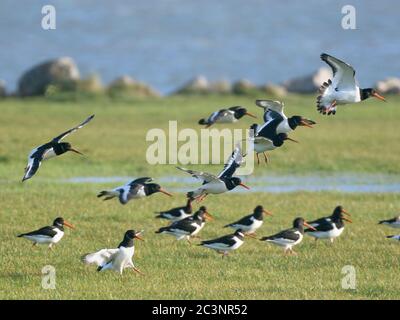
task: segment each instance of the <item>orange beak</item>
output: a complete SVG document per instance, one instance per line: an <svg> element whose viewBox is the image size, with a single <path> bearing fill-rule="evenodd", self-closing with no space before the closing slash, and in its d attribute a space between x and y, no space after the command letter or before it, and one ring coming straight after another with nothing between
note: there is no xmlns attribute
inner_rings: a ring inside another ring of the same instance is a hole
<svg viewBox="0 0 400 320"><path fill-rule="evenodd" d="M242 183L239 184L239 185L246 189L250 190L250 187L249 187Z"/></svg>
<svg viewBox="0 0 400 320"><path fill-rule="evenodd" d="M344 217L343 216L343 220L348 221L346 222L352 223L352 220L348 218Z"/></svg>
<svg viewBox="0 0 400 320"><path fill-rule="evenodd" d="M307 119L302 119L300 122L301 125L311 128L313 128L312 125L313 124L315 124L315 122Z"/></svg>
<svg viewBox="0 0 400 320"><path fill-rule="evenodd" d="M71 151L83 156L84 154L77 150L72 148L70 148L69 151Z"/></svg>
<svg viewBox="0 0 400 320"><path fill-rule="evenodd" d="M310 225L306 222L304 222L304 226L305 226L315 231L317 231L314 227Z"/></svg>
<svg viewBox="0 0 400 320"><path fill-rule="evenodd" d="M205 218L207 221L211 221L214 220L214 217L207 212L205 212Z"/></svg>
<svg viewBox="0 0 400 320"><path fill-rule="evenodd" d="M264 209L263 211L265 215L268 215L272 216L273 214L271 212Z"/></svg>
<svg viewBox="0 0 400 320"><path fill-rule="evenodd" d="M64 225L72 229L76 229L75 228L73 225L68 222L64 220Z"/></svg>
<svg viewBox="0 0 400 320"><path fill-rule="evenodd" d="M256 116L248 112L244 113L248 116L255 118L258 118Z"/></svg>
<svg viewBox="0 0 400 320"><path fill-rule="evenodd" d="M171 197L174 196L172 194L162 189L160 189L159 192L160 192Z"/></svg>
<svg viewBox="0 0 400 320"><path fill-rule="evenodd" d="M145 241L143 238L138 235L140 234L136 234L134 238L139 239L137 240Z"/></svg>
<svg viewBox="0 0 400 320"><path fill-rule="evenodd" d="M342 209L342 213L347 214L345 215L351 216L351 214L346 211L347 210Z"/></svg>
<svg viewBox="0 0 400 320"><path fill-rule="evenodd" d="M372 95L376 98L378 99L386 102L386 99L382 96L376 92L375 91Z"/></svg>
<svg viewBox="0 0 400 320"><path fill-rule="evenodd" d="M286 140L292 141L293 142L298 143L300 142L291 138L287 137Z"/></svg>

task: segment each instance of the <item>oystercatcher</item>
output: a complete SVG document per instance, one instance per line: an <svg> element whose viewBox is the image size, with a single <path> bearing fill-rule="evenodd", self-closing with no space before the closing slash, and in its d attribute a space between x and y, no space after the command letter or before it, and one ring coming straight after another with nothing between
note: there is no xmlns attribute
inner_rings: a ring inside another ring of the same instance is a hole
<svg viewBox="0 0 400 320"><path fill-rule="evenodd" d="M206 207L202 206L194 215L178 221L174 222L170 225L166 227L163 227L154 233L162 233L169 234L175 236L177 240L186 239L190 244L190 238L196 237L197 235L204 226L206 221L209 221L213 219L211 215L207 211Z"/></svg>
<svg viewBox="0 0 400 320"><path fill-rule="evenodd" d="M379 221L379 224L382 224L387 225L393 228L400 228L400 215L391 219Z"/></svg>
<svg viewBox="0 0 400 320"><path fill-rule="evenodd" d="M244 239L245 235L242 231L241 229L235 231L235 233L221 237L216 239L203 241L199 244L199 246L203 246L217 251L218 253L222 254L222 257L225 257L229 252L237 249L244 243Z"/></svg>
<svg viewBox="0 0 400 320"><path fill-rule="evenodd" d="M66 137L81 128L91 121L95 117L92 115L79 125L75 127L70 129L56 137L51 141L40 146L36 148L31 151L28 157L28 163L25 169L25 173L22 182L26 180L31 178L38 170L41 164L41 162L63 154L69 151L82 155L82 153L72 147L70 143L66 142L59 142Z"/></svg>
<svg viewBox="0 0 400 320"><path fill-rule="evenodd" d="M322 239L329 239L333 244L334 239L340 236L343 231L345 226L344 221L351 223L353 222L344 216L345 214L349 216L351 215L345 210L344 210L342 206L337 206L330 217L326 217L318 219L314 221L309 222L310 225L315 228L315 230L307 229L306 228L305 233L315 238L315 240Z"/></svg>
<svg viewBox="0 0 400 320"><path fill-rule="evenodd" d="M294 130L299 126L304 126L310 128L314 128L311 126L317 123L312 120L308 119L301 116L296 115L289 118L284 114L284 103L279 101L267 100L256 100L256 105L264 109L264 114L263 118L265 123L267 123L274 120L279 121L276 127L276 134L283 133L288 133Z"/></svg>
<svg viewBox="0 0 400 320"><path fill-rule="evenodd" d="M174 208L166 211L156 212L154 213L159 214L155 217L158 218L165 219L173 221L178 221L188 217L192 214L192 204L191 204L193 200L189 198L187 202L186 206Z"/></svg>
<svg viewBox="0 0 400 320"><path fill-rule="evenodd" d="M137 199L149 196L155 193L160 192L169 196L173 195L161 188L160 184L150 183L153 179L149 177L143 177L132 181L123 186L118 187L111 190L105 191L101 191L97 196L98 198L105 197L103 201L108 200L118 197L120 203L124 205L133 199Z"/></svg>
<svg viewBox="0 0 400 320"><path fill-rule="evenodd" d="M274 244L279 246L284 247L285 253L296 254L293 250L292 247L298 244L302 241L304 232L304 226L305 226L313 230L317 230L307 223L303 218L299 217L293 221L293 228L282 231L274 235L261 238L260 240L270 242Z"/></svg>
<svg viewBox="0 0 400 320"><path fill-rule="evenodd" d="M135 250L134 243L134 239L138 239L144 241L140 235L143 231L137 232L134 230L127 230L124 235L123 239L116 249L103 249L96 252L84 255L81 259L86 264L94 264L98 266L97 271L112 270L118 272L122 275L123 269L132 267L132 269L142 275L142 272L134 266L132 259L134 255Z"/></svg>
<svg viewBox="0 0 400 320"><path fill-rule="evenodd" d="M393 235L392 236L388 236L386 237L391 239L400 241L400 235Z"/></svg>
<svg viewBox="0 0 400 320"><path fill-rule="evenodd" d="M40 244L48 244L49 249L52 249L52 246L57 243L63 238L64 234L64 225L70 228L74 228L74 226L68 222L61 217L57 217L53 222L53 226L47 226L31 232L25 233L18 235L18 236L29 240L33 242L33 246Z"/></svg>
<svg viewBox="0 0 400 320"><path fill-rule="evenodd" d="M214 112L206 119L202 119L197 122L201 125L206 125L206 129L215 123L232 123L236 122L241 118L246 115L255 118L257 117L250 113L248 113L246 108L239 106L235 106L227 109L222 109Z"/></svg>
<svg viewBox="0 0 400 320"><path fill-rule="evenodd" d="M320 94L317 99L317 109L320 113L330 115L336 113L338 105L343 105L362 101L372 96L384 101L386 101L384 97L380 95L377 91L371 88L361 89L358 84L355 78L355 71L352 66L336 58L325 53L321 54L321 59L327 63L331 67L333 74L333 78L323 83L319 90Z"/></svg>
<svg viewBox="0 0 400 320"><path fill-rule="evenodd" d="M272 213L264 209L262 205L258 205L254 210L252 214L246 216L235 222L226 225L223 227L230 227L237 230L241 230L243 233L255 235L255 231L262 226L263 222L263 219L264 215L272 215Z"/></svg>
<svg viewBox="0 0 400 320"><path fill-rule="evenodd" d="M241 179L237 177L232 177L238 167L244 162L244 156L242 155L240 146L238 145L234 150L221 173L217 176L204 172L200 172L178 167L177 168L183 171L188 173L194 177L199 179L203 181L202 186L196 190L187 193L187 197L197 199L199 202L203 199L209 194L218 194L226 192L232 190L239 185L249 190L249 187L242 183Z"/></svg>

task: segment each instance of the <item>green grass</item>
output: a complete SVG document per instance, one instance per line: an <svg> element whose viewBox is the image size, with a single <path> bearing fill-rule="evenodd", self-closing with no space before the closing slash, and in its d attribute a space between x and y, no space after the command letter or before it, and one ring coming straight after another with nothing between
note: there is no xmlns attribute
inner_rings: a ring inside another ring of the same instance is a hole
<svg viewBox="0 0 400 320"><path fill-rule="evenodd" d="M253 113L262 114L253 104L254 97L174 97L166 99L117 101L98 99L71 102L37 99L0 101L0 210L1 240L0 298L5 299L400 299L400 277L398 270L400 245L384 238L394 230L376 224L378 220L394 216L400 206L400 194L290 193L286 194L238 193L209 197L204 202L216 219L205 226L199 235L206 240L230 232L222 226L248 213L259 203L275 214L267 218L258 235L268 235L290 226L294 217L301 216L309 220L328 214L340 203L352 214L353 224L349 224L341 237L332 245L326 242L315 243L309 236L295 249L300 255L286 258L280 248L249 238L239 250L224 259L213 251L183 242L178 242L172 237L153 233L166 223L153 218L153 211L184 204L184 194L177 194L171 199L160 194L122 206L117 201L103 202L94 197L98 191L113 184L60 184L56 179L78 176L150 176L181 175L173 166L149 166L143 158L147 145L144 138L148 128L166 128L168 120L179 119L178 128L198 128L196 120L222 105L243 104ZM349 172L356 173L400 173L399 144L400 132L397 128L400 98L390 97L387 104L372 101L340 110L333 119L316 114L313 97L290 96L285 100L288 114L301 114L319 122L315 129L300 128L291 136L301 141L300 145L286 143L284 147L271 153L271 165L256 167L254 174L305 174ZM144 229L146 242L136 242L135 264L147 275L142 277L127 269L122 277L114 273L97 273L94 267L87 267L80 262L80 255L99 249L116 246L128 228ZM96 119L77 134L71 135L67 140L88 155L84 158L69 154L45 163L34 178L24 184L20 183L28 151L80 121L92 113L96 113ZM16 238L16 234L48 224L60 215L76 225L76 229L69 231L52 252L45 247L32 248L27 240ZM56 291L41 289L41 270L46 264L56 267L57 283ZM357 290L341 289L342 269L346 264L356 267ZM253 122L248 117L231 127L246 128ZM216 173L221 167L215 166L208 169Z"/></svg>

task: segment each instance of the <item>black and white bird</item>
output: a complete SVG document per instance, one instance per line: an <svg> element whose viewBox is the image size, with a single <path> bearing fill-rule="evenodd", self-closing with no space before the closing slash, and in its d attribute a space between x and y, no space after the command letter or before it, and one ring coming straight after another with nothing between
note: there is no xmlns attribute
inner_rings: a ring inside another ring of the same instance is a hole
<svg viewBox="0 0 400 320"><path fill-rule="evenodd" d="M355 78L355 71L352 66L336 58L325 53L321 54L321 59L331 67L333 74L333 78L323 83L319 90L320 94L317 99L317 109L320 113L330 115L336 113L338 105L342 105L360 102L372 96L386 102L384 97L379 94L375 89L369 88L361 89L358 84L357 80Z"/></svg>
<svg viewBox="0 0 400 320"><path fill-rule="evenodd" d="M248 113L246 108L239 106L235 106L227 109L222 109L214 112L206 119L202 119L197 122L201 125L206 125L206 129L215 123L232 123L236 122L241 118L246 115L255 118L257 117L250 113Z"/></svg>
<svg viewBox="0 0 400 320"><path fill-rule="evenodd" d="M304 233L304 226L309 228L315 230L315 228L308 224L303 218L299 217L293 221L293 228L282 231L274 235L261 238L260 240L269 242L279 246L284 247L284 252L291 254L297 254L292 250L293 246L297 245L302 241Z"/></svg>
<svg viewBox="0 0 400 320"><path fill-rule="evenodd" d="M316 123L315 121L296 115L288 118L284 113L284 103L280 101L266 100L256 100L256 105L264 109L264 113L263 118L265 123L272 121L278 122L276 127L275 134L285 133L289 133L295 130L299 126L304 126L309 128L313 128Z"/></svg>
<svg viewBox="0 0 400 320"><path fill-rule="evenodd" d="M92 115L79 125L75 127L70 129L56 137L53 140L33 149L30 153L28 157L28 163L25 169L25 173L22 182L31 178L38 170L43 160L47 160L65 153L71 151L76 153L82 155L82 153L72 147L70 143L66 142L61 142L61 140L84 126L91 121L95 117Z"/></svg>
<svg viewBox="0 0 400 320"><path fill-rule="evenodd" d="M263 222L264 215L272 215L272 213L264 209L262 205L258 205L254 210L252 214L246 216L235 222L225 225L225 227L229 227L238 230L240 230L245 233L251 235L249 234L255 235L256 230L260 228L262 226Z"/></svg>
<svg viewBox="0 0 400 320"><path fill-rule="evenodd" d="M387 238L395 240L400 241L400 235L390 235L392 236L387 236Z"/></svg>
<svg viewBox="0 0 400 320"><path fill-rule="evenodd" d="M160 185L155 183L150 183L154 180L149 177L143 177L132 181L123 186L118 187L111 190L101 191L97 196L98 198L105 197L103 201L108 200L118 197L120 203L124 205L133 199L138 199L146 197L158 192L162 193L169 196L172 196L172 194L163 189Z"/></svg>
<svg viewBox="0 0 400 320"><path fill-rule="evenodd" d="M381 224L389 226L393 228L400 228L400 215L391 219L385 220L383 220L379 221L379 224Z"/></svg>
<svg viewBox="0 0 400 320"><path fill-rule="evenodd" d="M242 183L241 179L233 176L237 168L239 168L244 161L244 156L242 155L240 146L238 144L235 148L221 173L217 176L209 173L204 172L200 172L178 167L177 168L189 174L198 179L202 180L202 186L195 190L187 193L187 197L196 199L199 201L203 200L208 194L218 194L226 192L232 190L238 186L241 186L249 190L249 187Z"/></svg>
<svg viewBox="0 0 400 320"><path fill-rule="evenodd" d="M173 222L181 220L186 218L192 215L192 211L193 211L192 207L192 203L193 199L188 198L187 201L186 206L179 207L170 209L170 210L158 212L154 212L157 214L156 218L159 218L169 220Z"/></svg>
<svg viewBox="0 0 400 320"><path fill-rule="evenodd" d="M238 249L244 242L245 233L240 229L235 231L235 233L224 236L216 239L203 241L198 245L218 251L217 252L223 255L221 256L224 257L230 253L228 252Z"/></svg>
<svg viewBox="0 0 400 320"><path fill-rule="evenodd" d="M198 237L196 236L201 230L204 226L206 221L212 220L213 218L207 211L206 207L202 206L194 215L178 221L174 222L170 225L166 227L163 227L154 233L160 233L169 234L175 236L177 240L186 239L190 244L190 238Z"/></svg>
<svg viewBox="0 0 400 320"><path fill-rule="evenodd" d="M351 223L353 222L350 219L344 216L346 215L351 216L342 206L337 206L334 210L331 216L318 219L314 221L309 222L310 225L316 229L314 230L310 229L306 229L305 233L315 238L315 240L322 239L329 239L333 244L334 239L340 236L344 230L345 225L344 221Z"/></svg>
<svg viewBox="0 0 400 320"><path fill-rule="evenodd" d="M48 244L49 249L52 249L52 246L59 242L63 238L64 234L64 225L70 228L74 228L74 226L68 222L61 217L57 217L53 222L53 226L46 226L37 230L21 234L17 236L24 238L33 242L33 246L40 244Z"/></svg>
<svg viewBox="0 0 400 320"><path fill-rule="evenodd" d="M98 267L97 270L98 271L112 270L121 274L125 268L131 268L140 274L143 274L140 270L136 268L132 260L135 252L134 239L138 239L144 241L141 235L142 231L138 232L134 230L129 230L125 232L124 237L122 241L117 248L113 249L102 249L96 252L84 255L81 259L86 264L94 264Z"/></svg>

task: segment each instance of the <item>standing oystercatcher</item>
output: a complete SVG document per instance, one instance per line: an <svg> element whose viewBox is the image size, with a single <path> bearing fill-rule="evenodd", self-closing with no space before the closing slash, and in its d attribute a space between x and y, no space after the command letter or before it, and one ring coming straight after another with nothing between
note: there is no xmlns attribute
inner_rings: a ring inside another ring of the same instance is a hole
<svg viewBox="0 0 400 320"><path fill-rule="evenodd" d="M217 251L218 253L222 254L222 257L225 257L231 251L238 249L244 242L244 233L240 229L235 231L235 233L221 237L216 239L203 241L199 244L199 246L203 246Z"/></svg>
<svg viewBox="0 0 400 320"><path fill-rule="evenodd" d="M128 202L133 199L137 199L146 197L158 192L160 192L169 196L173 195L161 188L160 184L150 183L153 179L149 177L143 177L132 181L123 186L118 187L111 190L105 191L101 191L97 196L98 198L105 197L104 200L109 200L118 197L120 203L124 205Z"/></svg>
<svg viewBox="0 0 400 320"><path fill-rule="evenodd" d="M174 222L177 221L181 220L188 217L192 214L192 204L193 199L189 198L188 197L186 206L174 208L166 211L156 212L155 213L157 214L156 218L158 218L170 220Z"/></svg>
<svg viewBox="0 0 400 320"><path fill-rule="evenodd" d="M358 84L355 78L355 71L352 66L336 58L325 53L321 54L321 59L327 63L331 67L333 74L333 79L323 83L319 90L320 94L317 99L317 108L320 113L330 115L336 113L338 105L342 105L360 102L372 96L384 101L386 101L384 97L383 97L375 90L371 88L361 89Z"/></svg>
<svg viewBox="0 0 400 320"><path fill-rule="evenodd" d="M163 227L154 233L162 233L169 234L175 236L177 240L185 239L190 243L190 237L196 237L197 235L204 226L206 221L209 221L213 219L211 215L207 211L206 207L202 206L194 215L179 221L174 222L170 225L166 227Z"/></svg>
<svg viewBox="0 0 400 320"><path fill-rule="evenodd" d="M279 121L276 127L276 134L283 133L288 133L294 130L299 126L305 126L313 129L312 125L317 124L313 120L307 119L301 116L296 115L289 118L284 114L284 106L283 102L270 100L256 100L256 105L264 109L264 122L267 123L271 120L279 120Z"/></svg>
<svg viewBox="0 0 400 320"><path fill-rule="evenodd" d="M254 210L252 214L246 216L235 222L226 225L223 227L230 227L237 230L241 230L243 233L255 235L255 231L262 226L263 222L263 219L264 215L272 215L272 213L264 209L262 205L258 205Z"/></svg>
<svg viewBox="0 0 400 320"><path fill-rule="evenodd" d="M132 259L134 255L135 250L134 243L134 239L138 239L144 241L140 236L143 231L137 232L134 230L129 230L125 232L124 237L121 243L119 244L117 249L103 249L98 251L94 253L87 254L82 257L82 261L86 264L94 264L98 266L97 271L112 270L118 272L122 275L123 269L132 267L132 269L142 275L142 272L134 266Z"/></svg>
<svg viewBox="0 0 400 320"><path fill-rule="evenodd" d="M293 254L297 254L293 251L292 247L298 244L302 241L304 232L304 226L309 228L315 230L315 228L308 224L303 218L299 217L293 221L293 228L282 231L274 235L261 238L260 240L270 242L274 244L279 246L284 247L285 254L288 253Z"/></svg>
<svg viewBox="0 0 400 320"><path fill-rule="evenodd" d="M197 122L201 125L206 125L206 129L215 123L232 123L236 122L241 118L246 115L255 118L257 117L250 113L248 113L246 108L239 106L235 106L227 109L222 109L214 112L206 119L202 119Z"/></svg>
<svg viewBox="0 0 400 320"><path fill-rule="evenodd" d="M81 128L91 121L95 117L92 115L79 125L75 127L70 129L56 137L51 141L40 146L36 148L31 151L28 157L28 163L25 169L25 173L22 182L32 177L36 173L40 166L42 161L61 155L69 151L82 155L82 153L77 150L72 148L71 144L67 142L59 142L66 137Z"/></svg>
<svg viewBox="0 0 400 320"><path fill-rule="evenodd" d="M345 226L344 221L351 223L353 222L344 216L345 214L351 216L346 210L344 210L342 206L337 206L330 217L326 217L318 219L314 221L309 222L310 225L315 228L315 230L307 229L306 228L305 233L315 238L315 240L322 239L329 239L333 244L334 239L340 236L343 231Z"/></svg>
<svg viewBox="0 0 400 320"><path fill-rule="evenodd" d="M183 171L188 173L194 177L199 179L203 181L202 186L196 190L187 193L187 198L196 198L199 202L203 199L209 194L218 194L226 192L232 190L239 185L247 189L250 189L246 185L242 183L241 179L237 177L232 177L238 167L244 162L243 156L241 152L239 144L234 150L232 154L221 173L217 176L205 172L201 172L190 170L184 168L178 167L177 168Z"/></svg>
<svg viewBox="0 0 400 320"><path fill-rule="evenodd" d="M387 225L393 228L400 228L400 215L391 219L385 220L383 220L379 221L379 224L382 224Z"/></svg>
<svg viewBox="0 0 400 320"><path fill-rule="evenodd" d="M33 242L33 246L40 244L48 244L49 249L52 249L52 246L57 243L63 238L64 234L64 225L70 228L74 228L74 226L68 222L61 217L57 217L54 221L52 226L47 226L31 232L25 233L18 235L18 236L29 240Z"/></svg>

